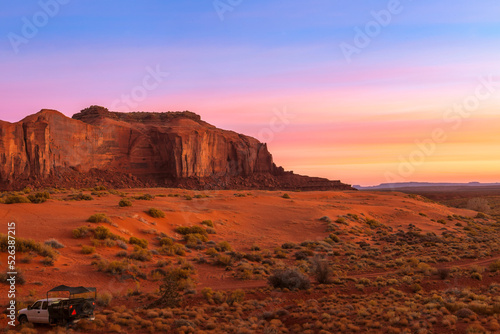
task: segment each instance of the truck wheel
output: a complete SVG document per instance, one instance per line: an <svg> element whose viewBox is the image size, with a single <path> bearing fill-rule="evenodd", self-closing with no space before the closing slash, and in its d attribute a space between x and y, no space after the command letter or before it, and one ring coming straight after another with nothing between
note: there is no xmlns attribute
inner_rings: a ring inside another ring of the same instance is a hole
<svg viewBox="0 0 500 334"><path fill-rule="evenodd" d="M82 313L87 314L92 312L92 304L88 301L86 301L82 306L81 311L82 309Z"/></svg>
<svg viewBox="0 0 500 334"><path fill-rule="evenodd" d="M28 321L27 316L25 315L21 315L18 320L21 325L26 324Z"/></svg>

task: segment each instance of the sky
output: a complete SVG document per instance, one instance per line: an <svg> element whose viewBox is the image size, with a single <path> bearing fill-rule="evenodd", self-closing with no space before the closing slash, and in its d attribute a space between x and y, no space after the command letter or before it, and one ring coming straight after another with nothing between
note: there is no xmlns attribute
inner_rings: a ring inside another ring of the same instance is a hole
<svg viewBox="0 0 500 334"><path fill-rule="evenodd" d="M426 181L431 182L500 182L500 48L500 4L497 0L387 1L318 0L302 1L236 0L130 1L24 0L5 4L0 12L0 120L15 122L42 109L55 109L70 116L91 105L100 105L115 111L166 111L189 110L201 115L202 119L218 127L250 135L267 143L276 163L296 173L324 177L358 185L372 185L388 182Z"/></svg>

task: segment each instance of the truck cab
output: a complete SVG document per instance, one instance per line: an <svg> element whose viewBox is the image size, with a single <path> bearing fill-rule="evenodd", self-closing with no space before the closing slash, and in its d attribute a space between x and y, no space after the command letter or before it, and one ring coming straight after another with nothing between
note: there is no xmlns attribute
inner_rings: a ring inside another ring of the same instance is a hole
<svg viewBox="0 0 500 334"><path fill-rule="evenodd" d="M54 303L58 303L62 300L68 299L66 298L46 298L37 301L31 305L26 308L22 309L18 311L18 319L20 323L30 322L35 323L42 323L49 324L49 317L48 306Z"/></svg>

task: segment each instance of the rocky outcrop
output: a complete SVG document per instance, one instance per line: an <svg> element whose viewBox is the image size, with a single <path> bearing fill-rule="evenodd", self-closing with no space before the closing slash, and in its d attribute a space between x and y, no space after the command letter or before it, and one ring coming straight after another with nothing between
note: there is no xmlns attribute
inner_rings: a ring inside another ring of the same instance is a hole
<svg viewBox="0 0 500 334"><path fill-rule="evenodd" d="M251 137L217 128L201 120L200 116L187 111L183 112L149 113L144 112L124 113L111 112L102 107L92 106L69 118L54 110L43 110L16 123L0 122L0 187L7 189L18 188L28 184L37 187L50 185L68 187L91 186L97 183L118 187L137 186L164 186L215 189L244 188L322 190L329 189L353 189L337 181L299 176L275 166L266 145Z"/></svg>

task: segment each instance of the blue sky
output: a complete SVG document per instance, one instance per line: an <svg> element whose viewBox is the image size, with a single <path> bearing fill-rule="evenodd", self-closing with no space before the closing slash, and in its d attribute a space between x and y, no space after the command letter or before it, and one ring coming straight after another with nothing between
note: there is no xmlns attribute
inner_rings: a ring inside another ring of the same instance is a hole
<svg viewBox="0 0 500 334"><path fill-rule="evenodd" d="M69 116L94 103L109 107L140 85L151 67L170 73L143 99L134 101L133 106L121 106L117 111L147 111L192 110L216 126L242 132L268 141L277 163L301 173L342 179L347 182L368 184L384 182L386 172L397 170L400 158L412 152L414 140L424 136L440 121L443 109L471 94L481 76L500 76L500 22L500 3L496 1L422 1L400 0L400 13L391 15L390 22L347 62L339 46L343 43L353 45L357 29L363 31L373 19L373 12L387 11L393 1L283 1L243 0L224 13L222 21L214 6L214 1L61 1L57 12L15 51L9 40L15 34L23 38L23 25L44 17L41 3L54 4L56 0L11 2L0 12L0 86L3 104L0 108L0 119L14 122L43 108L55 108ZM475 164L458 145L476 132L481 138L498 109L498 93L482 104L461 131L450 135L449 141L410 176L411 180L468 180L474 176L473 172L484 169L484 181L499 180L494 171L499 161ZM261 138L262 131L267 129L277 110L286 110L292 117L269 138ZM412 122L408 130L400 135L399 144L389 143L383 134L399 132L393 126L402 122ZM467 166L466 170L450 171L449 165L455 162Z"/></svg>

